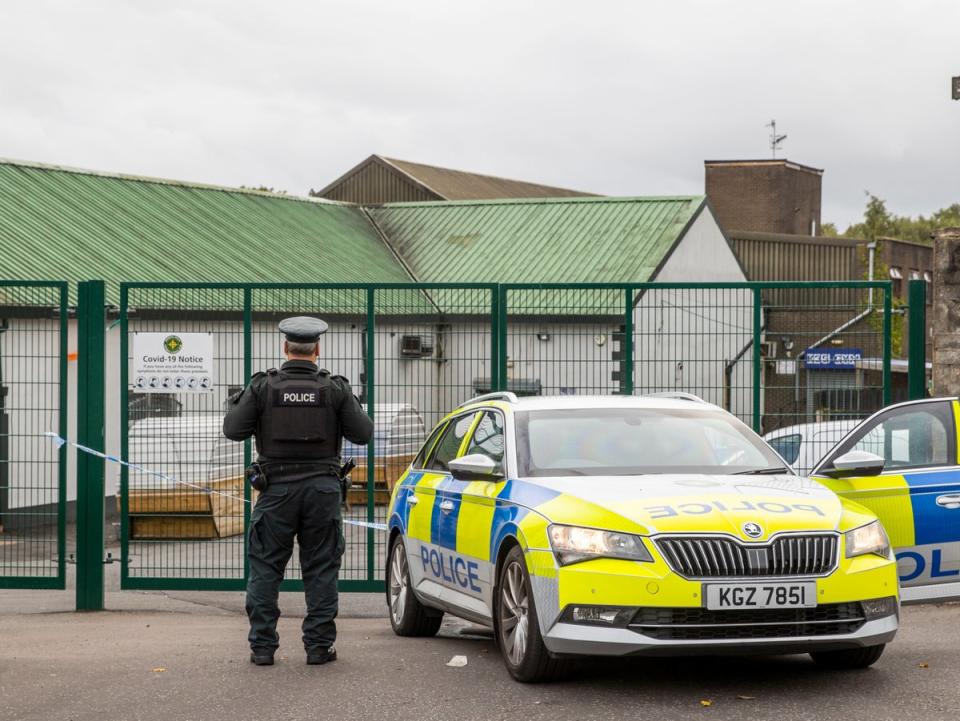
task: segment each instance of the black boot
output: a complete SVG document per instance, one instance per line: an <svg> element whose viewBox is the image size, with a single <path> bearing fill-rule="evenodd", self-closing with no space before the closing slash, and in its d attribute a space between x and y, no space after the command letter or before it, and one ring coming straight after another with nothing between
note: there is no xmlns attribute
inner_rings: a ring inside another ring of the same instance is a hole
<svg viewBox="0 0 960 721"><path fill-rule="evenodd" d="M264 650L252 650L250 654L250 662L258 666L268 666L274 664L274 655L273 651Z"/></svg>
<svg viewBox="0 0 960 721"><path fill-rule="evenodd" d="M337 653L334 646L329 647L316 649L308 652L307 655L307 665L320 665L337 660Z"/></svg>

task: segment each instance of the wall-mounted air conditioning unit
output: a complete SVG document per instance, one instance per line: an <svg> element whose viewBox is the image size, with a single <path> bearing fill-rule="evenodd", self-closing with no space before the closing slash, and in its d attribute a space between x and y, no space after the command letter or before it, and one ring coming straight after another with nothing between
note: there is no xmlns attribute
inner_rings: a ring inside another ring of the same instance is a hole
<svg viewBox="0 0 960 721"><path fill-rule="evenodd" d="M400 352L402 357L415 358L432 357L434 350L434 338L430 335L405 335L401 336Z"/></svg>

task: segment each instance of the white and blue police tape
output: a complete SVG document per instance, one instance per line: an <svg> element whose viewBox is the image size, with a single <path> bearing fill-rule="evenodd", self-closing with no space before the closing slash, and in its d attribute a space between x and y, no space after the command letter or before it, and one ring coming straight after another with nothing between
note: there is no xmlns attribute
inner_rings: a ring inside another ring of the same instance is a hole
<svg viewBox="0 0 960 721"><path fill-rule="evenodd" d="M129 468L165 481L193 488L208 494L212 494L221 496L246 503L251 503L246 498L232 494L215 490L209 487L184 481L145 467L139 464L129 462L112 455L101 452L86 446L63 438L53 432L47 432L43 434L53 441L58 449L64 445L68 445L80 451ZM343 523L350 525L384 531L388 529L386 524L347 519L343 519Z"/></svg>

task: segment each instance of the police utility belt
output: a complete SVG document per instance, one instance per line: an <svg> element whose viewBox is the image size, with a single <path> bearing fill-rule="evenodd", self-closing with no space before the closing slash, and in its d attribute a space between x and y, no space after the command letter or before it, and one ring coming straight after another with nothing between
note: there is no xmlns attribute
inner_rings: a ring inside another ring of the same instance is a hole
<svg viewBox="0 0 960 721"><path fill-rule="evenodd" d="M281 480L284 470L315 470L319 473L328 473L334 475L338 478L342 497L346 499L351 483L349 474L357 464L351 459L341 465L331 464L327 462L284 462L257 461L250 464L245 470L245 476L251 487L261 493L267 489L271 483L279 483L290 482Z"/></svg>

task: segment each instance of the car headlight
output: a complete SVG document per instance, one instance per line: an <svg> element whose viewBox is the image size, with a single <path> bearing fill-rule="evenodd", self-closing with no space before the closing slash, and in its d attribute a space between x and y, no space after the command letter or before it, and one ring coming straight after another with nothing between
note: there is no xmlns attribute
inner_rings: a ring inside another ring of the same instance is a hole
<svg viewBox="0 0 960 721"><path fill-rule="evenodd" d="M889 539L879 520L868 524L852 530L845 534L846 556L849 558L866 554L875 554L888 559L891 551Z"/></svg>
<svg viewBox="0 0 960 721"><path fill-rule="evenodd" d="M651 562L653 558L640 537L630 534L563 525L550 525L547 530L554 553L560 565L567 565L594 558L602 557Z"/></svg>

